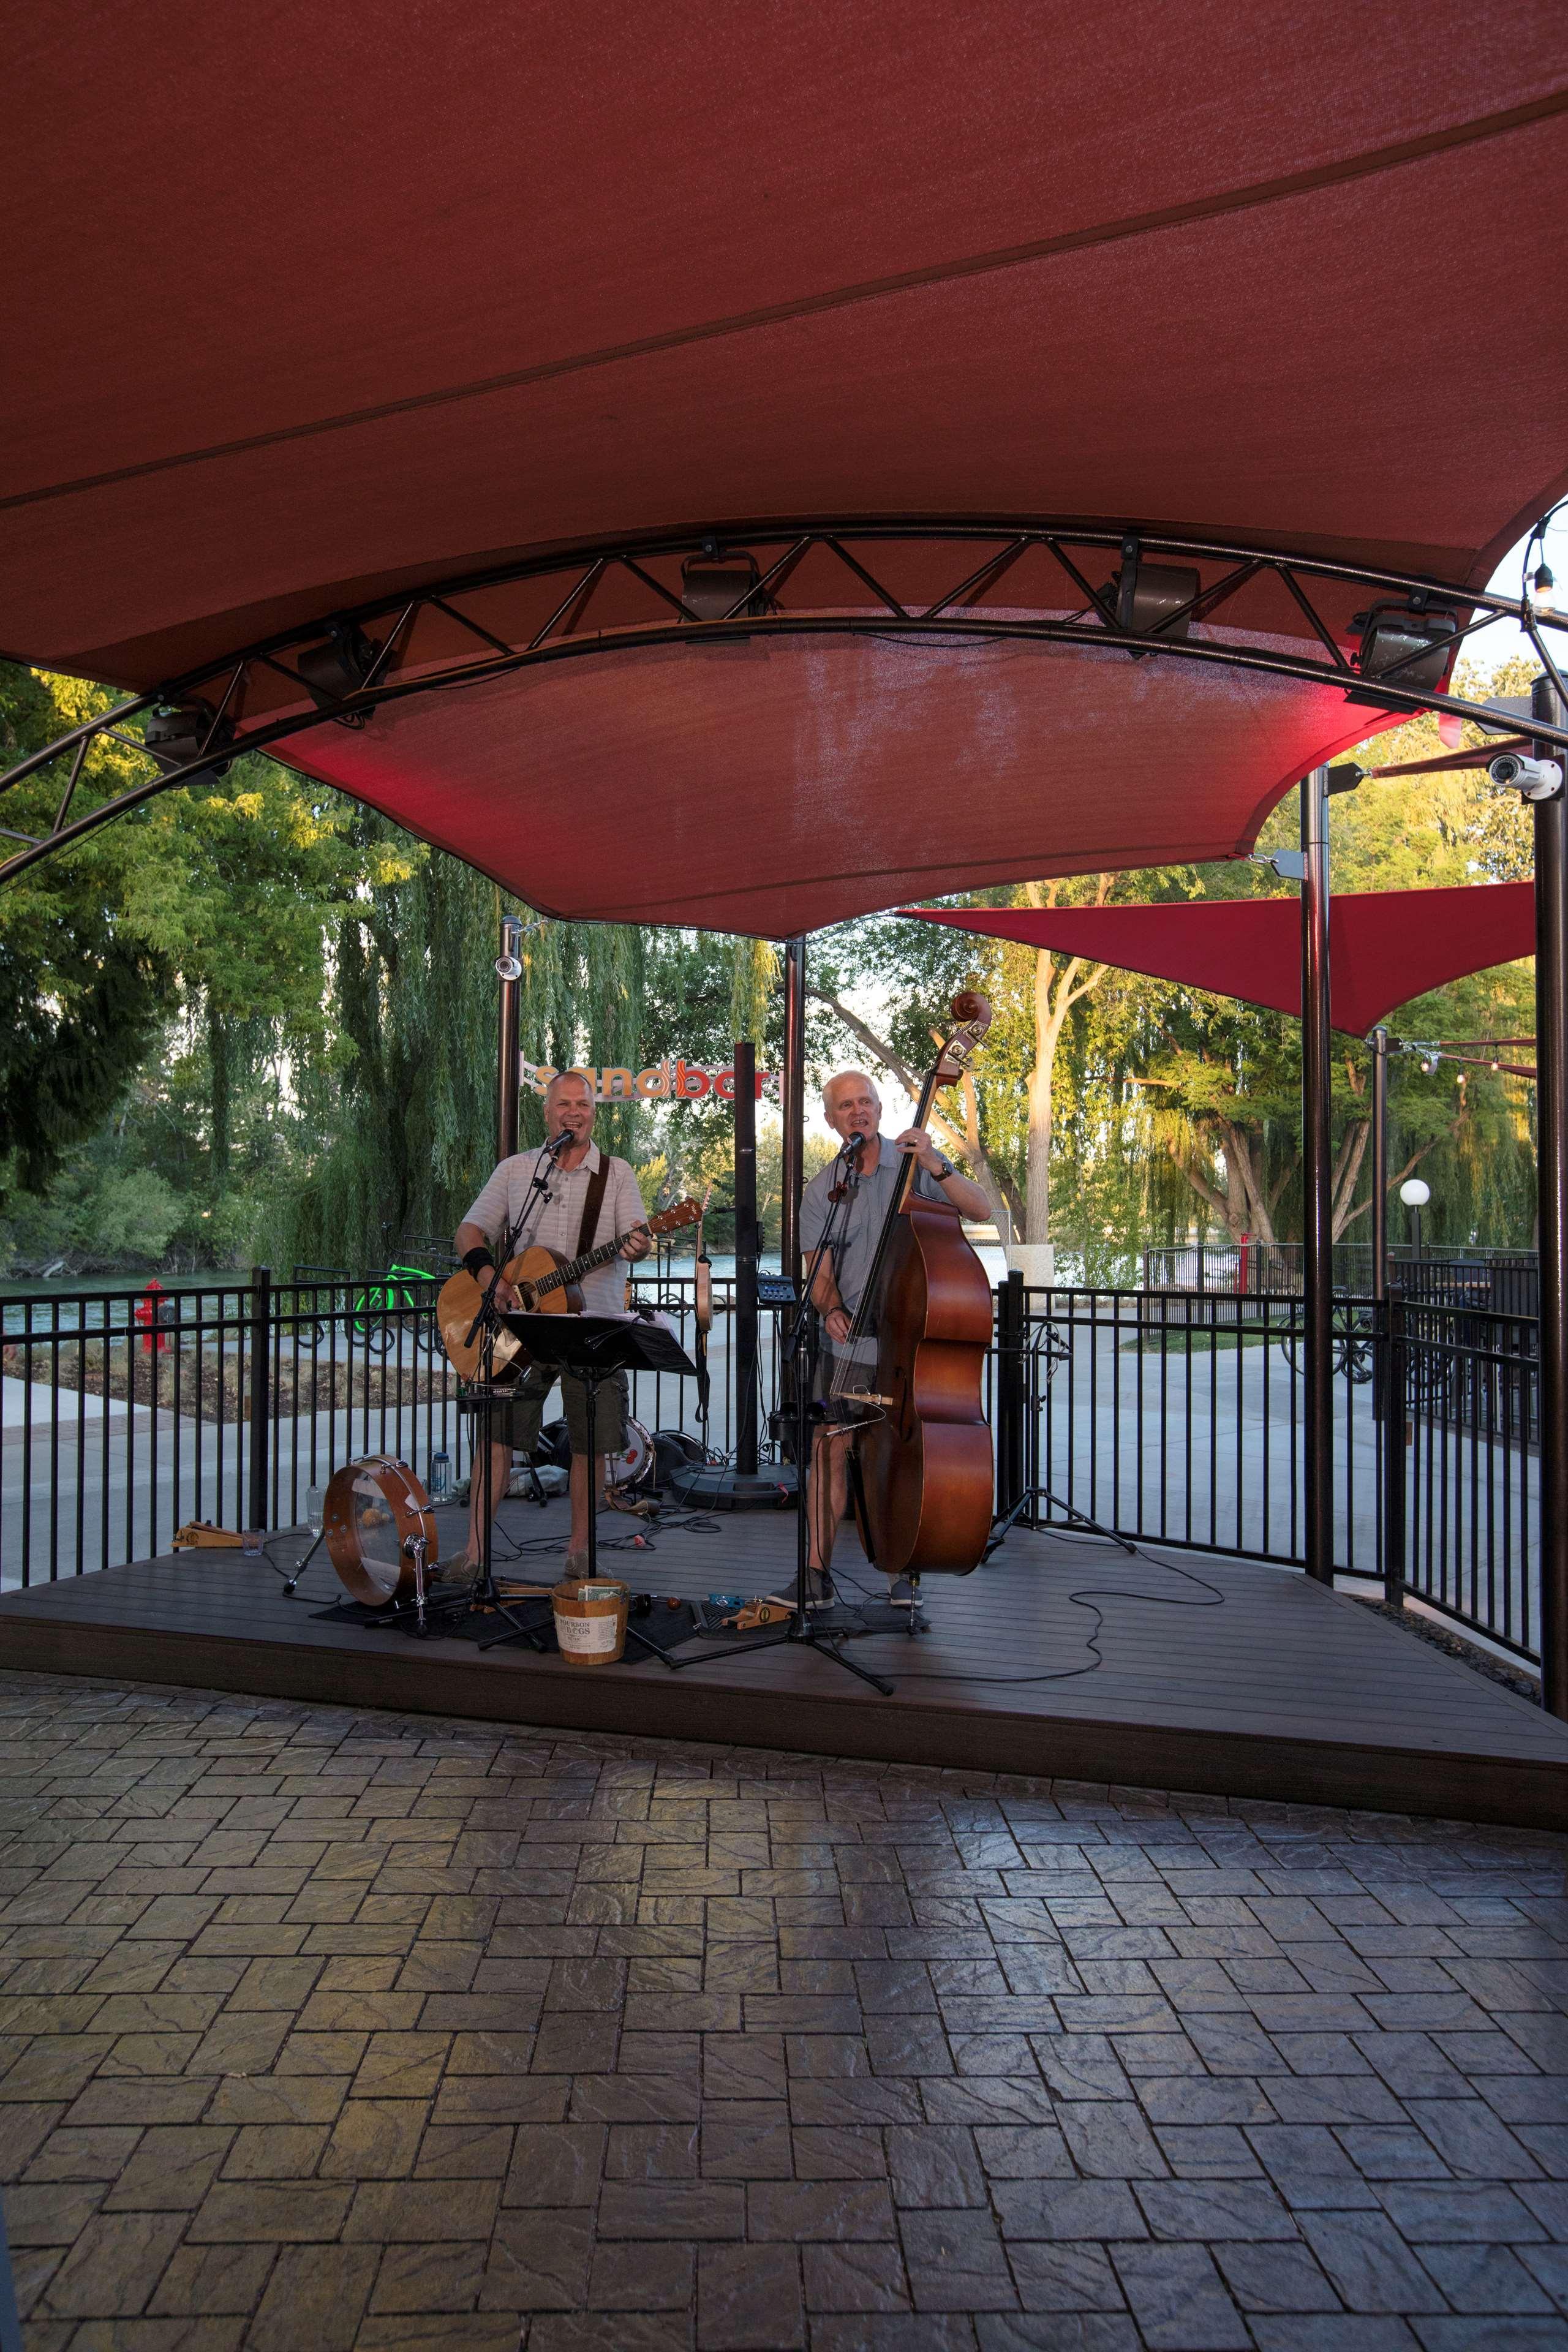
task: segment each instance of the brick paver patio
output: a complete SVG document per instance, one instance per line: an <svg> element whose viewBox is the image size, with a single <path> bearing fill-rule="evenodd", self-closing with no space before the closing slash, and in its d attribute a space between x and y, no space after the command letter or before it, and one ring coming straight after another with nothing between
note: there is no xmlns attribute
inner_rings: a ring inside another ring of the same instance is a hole
<svg viewBox="0 0 1568 2352"><path fill-rule="evenodd" d="M1568 1925L1563 1840L1457 1824L658 1742L577 1738L141 1686L0 1675L0 2173L30 2352L202 2352L471 2347L471 2352L1397 2352L1568 2346Z"/></svg>

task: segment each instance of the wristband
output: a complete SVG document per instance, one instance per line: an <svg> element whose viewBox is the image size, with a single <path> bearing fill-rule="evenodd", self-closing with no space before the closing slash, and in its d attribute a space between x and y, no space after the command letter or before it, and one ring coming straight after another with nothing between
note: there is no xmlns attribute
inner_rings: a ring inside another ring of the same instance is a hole
<svg viewBox="0 0 1568 2352"><path fill-rule="evenodd" d="M472 1276L477 1279L482 1268L489 1266L494 1270L495 1262L489 1247L481 1244L466 1253L462 1262L465 1269Z"/></svg>

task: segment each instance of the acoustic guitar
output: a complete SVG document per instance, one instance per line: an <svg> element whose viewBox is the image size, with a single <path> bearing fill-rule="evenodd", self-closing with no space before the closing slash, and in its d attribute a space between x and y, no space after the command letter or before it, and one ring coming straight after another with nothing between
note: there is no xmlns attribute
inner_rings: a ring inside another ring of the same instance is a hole
<svg viewBox="0 0 1568 2352"><path fill-rule="evenodd" d="M523 1311L533 1313L582 1313L584 1306L578 1285L584 1276L616 1258L628 1238L639 1232L658 1236L700 1221L701 1205L689 1197L569 1261L545 1245L534 1244L504 1265L500 1277L518 1291ZM437 1299L437 1322L447 1358L463 1379L474 1379L480 1365L482 1331L474 1329L483 1296L479 1280L463 1269L447 1279ZM530 1360L521 1342L505 1329L495 1333L492 1363L493 1378L512 1379L525 1370Z"/></svg>

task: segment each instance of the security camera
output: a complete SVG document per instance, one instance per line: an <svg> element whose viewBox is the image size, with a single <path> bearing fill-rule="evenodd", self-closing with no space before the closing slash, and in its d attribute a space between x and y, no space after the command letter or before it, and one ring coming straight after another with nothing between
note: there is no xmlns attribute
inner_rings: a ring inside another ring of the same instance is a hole
<svg viewBox="0 0 1568 2352"><path fill-rule="evenodd" d="M1517 790L1529 801L1541 801L1552 798L1562 789L1563 769L1556 761L1538 760L1518 752L1499 754L1489 764L1488 773L1494 787L1500 790Z"/></svg>

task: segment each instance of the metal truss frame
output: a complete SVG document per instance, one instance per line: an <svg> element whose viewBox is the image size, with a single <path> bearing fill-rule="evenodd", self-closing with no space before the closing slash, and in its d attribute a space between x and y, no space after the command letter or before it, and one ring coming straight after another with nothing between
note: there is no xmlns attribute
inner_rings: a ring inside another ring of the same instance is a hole
<svg viewBox="0 0 1568 2352"><path fill-rule="evenodd" d="M21 845L0 866L2 884L162 793L210 779L231 760L329 723L363 727L379 708L429 692L452 691L547 662L673 644L800 635L891 636L948 647L985 640L1065 646L1186 661L1342 688L1347 698L1386 710L1446 712L1514 737L1521 725L1450 692L1402 684L1399 672L1429 656L1427 646L1365 677L1312 598L1313 586L1333 583L1400 603L1416 615L1436 607L1456 617L1448 652L1496 622L1510 620L1526 635L1562 699L1568 702L1563 669L1547 636L1568 622L1514 600L1426 575L1370 569L1290 552L1162 531L991 519L851 520L679 532L615 541L476 572L328 614L193 669L73 729L0 777L0 796L61 762L66 770L48 829L34 835L0 824L0 836ZM1111 584L1093 585L1084 567L1108 550L1118 559L1228 567L1143 635L1121 626ZM1318 642L1316 654L1182 633L1215 617L1247 584L1265 578L1283 585ZM862 550L898 544L953 550L955 582L937 601L914 611L897 599L846 541ZM752 560L749 584L720 617L703 618L647 567L655 560ZM1026 553L1046 554L1082 598L1081 609L1063 618L981 604ZM511 644L462 605L526 580L560 581L549 616L526 644ZM92 748L109 741L145 761L148 774L79 814L71 814ZM805 555L826 551L841 568L853 608L788 607L785 592ZM132 729L161 706L199 705L202 731L194 754L180 760L150 748ZM458 625L476 649L400 671L416 623L427 612ZM284 677L310 706L241 730L247 684L260 671ZM636 582L648 599L647 617L601 628L592 623L594 592L612 572ZM347 691L329 696L302 675L298 658L333 646L358 649L363 670ZM1529 732L1568 756L1568 728L1535 721ZM367 633L390 622L378 645Z"/></svg>

